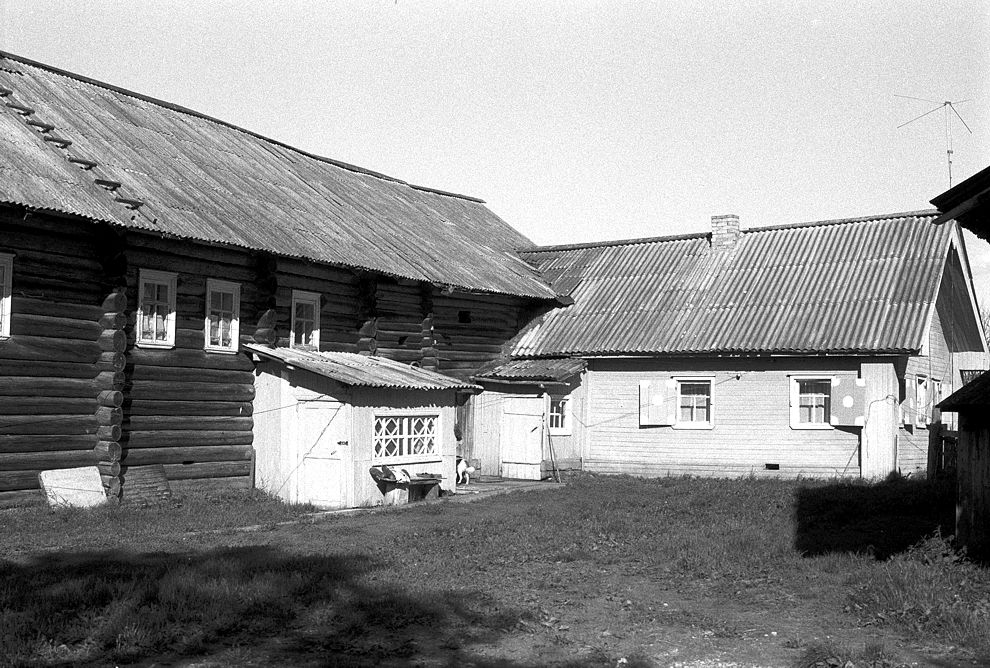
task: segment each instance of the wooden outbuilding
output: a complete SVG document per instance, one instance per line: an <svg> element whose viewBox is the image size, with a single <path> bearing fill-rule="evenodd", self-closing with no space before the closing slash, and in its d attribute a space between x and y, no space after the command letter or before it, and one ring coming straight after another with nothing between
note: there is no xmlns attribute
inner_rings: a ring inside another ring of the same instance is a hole
<svg viewBox="0 0 990 668"><path fill-rule="evenodd" d="M955 450L956 502L956 538L974 555L990 559L990 373L982 373L938 404L941 410L958 412L958 436ZM935 222L944 223L954 220L984 240L990 241L990 166L933 199L932 203L942 212ZM939 441L934 447L942 446Z"/></svg>
<svg viewBox="0 0 990 668"><path fill-rule="evenodd" d="M291 503L310 503L323 509L402 504L416 497L417 491L429 492L428 486L451 493L456 485L455 472L456 444L455 431L457 392L480 392L482 388L434 372L376 356L247 345L247 350L256 355L255 486ZM396 481L381 480L382 466L395 473Z"/></svg>

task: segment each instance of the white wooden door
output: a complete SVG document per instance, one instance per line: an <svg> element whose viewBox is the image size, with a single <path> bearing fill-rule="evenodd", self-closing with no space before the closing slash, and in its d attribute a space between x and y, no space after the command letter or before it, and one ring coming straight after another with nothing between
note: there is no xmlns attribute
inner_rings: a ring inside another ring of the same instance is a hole
<svg viewBox="0 0 990 668"><path fill-rule="evenodd" d="M297 493L297 502L311 503L321 508L343 508L349 506L348 471L351 465L350 446L348 442L347 425L348 421L347 406L336 400L324 399L300 400L297 406L296 450L299 462Z"/></svg>
<svg viewBox="0 0 990 668"><path fill-rule="evenodd" d="M541 397L514 397L507 399L502 413L501 436L501 475L505 477L540 480L543 455L545 398Z"/></svg>

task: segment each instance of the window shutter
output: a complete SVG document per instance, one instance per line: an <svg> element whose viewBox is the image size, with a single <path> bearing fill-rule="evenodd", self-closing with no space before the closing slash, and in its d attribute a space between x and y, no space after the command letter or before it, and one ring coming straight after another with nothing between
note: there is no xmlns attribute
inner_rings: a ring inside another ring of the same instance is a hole
<svg viewBox="0 0 990 668"><path fill-rule="evenodd" d="M830 422L833 426L865 426L865 380L858 377L854 374L841 374L834 376L832 382L830 404L831 415Z"/></svg>
<svg viewBox="0 0 990 668"><path fill-rule="evenodd" d="M917 397L916 390L916 382L915 377L906 375L904 381L905 393L905 397L901 406L902 420L902 425L914 425L915 421Z"/></svg>
<svg viewBox="0 0 990 668"><path fill-rule="evenodd" d="M661 379L655 380L641 380L639 387L639 426L660 426L673 424L672 414L676 409L676 394L674 399L669 397L669 382Z"/></svg>

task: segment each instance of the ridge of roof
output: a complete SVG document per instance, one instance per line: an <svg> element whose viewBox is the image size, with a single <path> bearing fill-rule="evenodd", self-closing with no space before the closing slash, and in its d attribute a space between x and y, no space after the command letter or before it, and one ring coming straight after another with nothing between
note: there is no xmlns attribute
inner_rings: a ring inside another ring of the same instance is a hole
<svg viewBox="0 0 990 668"><path fill-rule="evenodd" d="M706 238L711 237L711 232L699 232L694 233L593 242L538 246L517 251L525 255L538 253L638 245ZM741 229L743 234L811 227L817 227L909 217L936 216L939 212L934 209L920 210L816 221L782 224Z"/></svg>
<svg viewBox="0 0 990 668"><path fill-rule="evenodd" d="M471 196L419 185L412 184L404 180L342 161L313 153L292 145L187 107L163 100L93 78L31 59L0 49L0 59L8 59L41 69L85 83L144 101L175 112L189 115L239 131L267 142L290 150L315 160L329 164L339 168L406 186L416 190L471 201L476 203L485 204L485 200Z"/></svg>

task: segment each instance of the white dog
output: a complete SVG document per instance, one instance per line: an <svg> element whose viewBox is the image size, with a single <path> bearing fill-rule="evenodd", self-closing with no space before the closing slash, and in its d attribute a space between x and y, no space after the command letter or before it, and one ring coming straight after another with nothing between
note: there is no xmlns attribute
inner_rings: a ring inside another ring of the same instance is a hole
<svg viewBox="0 0 990 668"><path fill-rule="evenodd" d="M456 484L461 484L468 485L470 481L470 475L476 471L475 467L469 466L467 461L462 458L458 457L456 467Z"/></svg>

